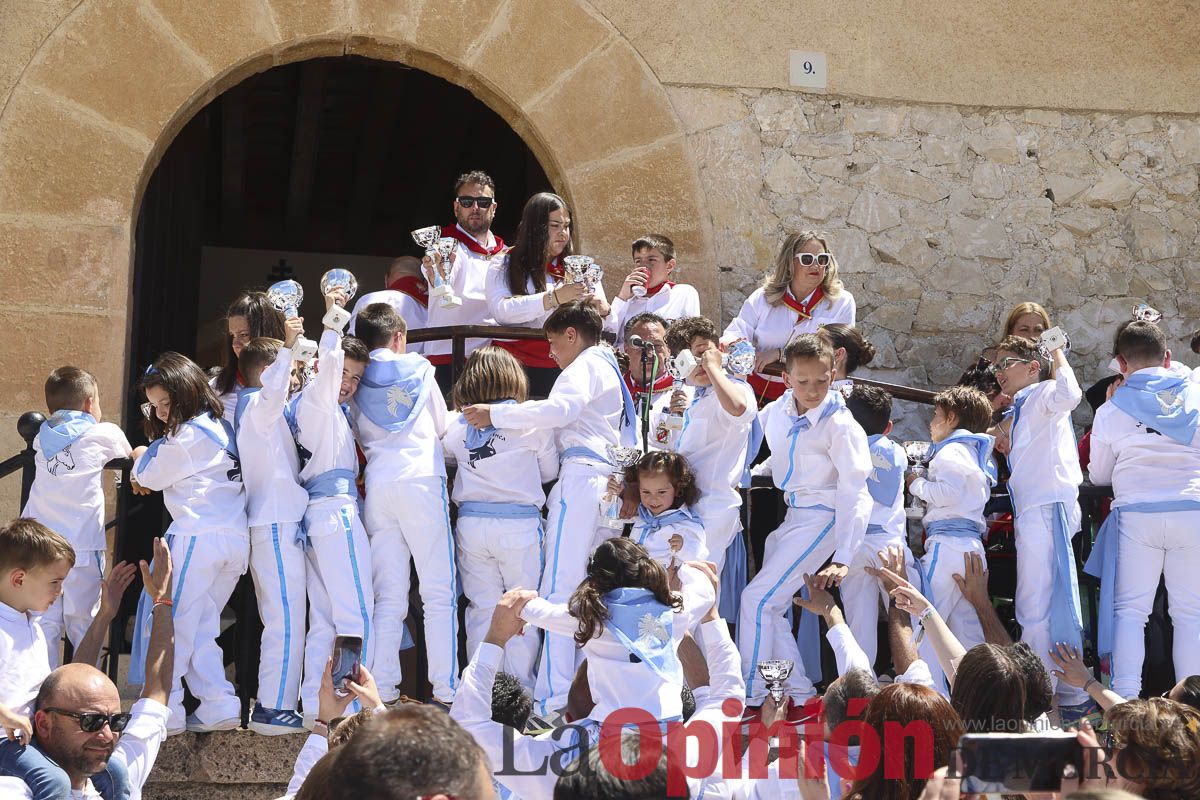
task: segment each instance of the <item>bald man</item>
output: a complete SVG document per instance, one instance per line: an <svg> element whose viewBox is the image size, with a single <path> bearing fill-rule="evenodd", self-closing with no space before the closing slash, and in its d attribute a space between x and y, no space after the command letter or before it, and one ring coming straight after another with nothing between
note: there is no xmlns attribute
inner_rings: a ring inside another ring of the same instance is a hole
<svg viewBox="0 0 1200 800"><path fill-rule="evenodd" d="M421 272L421 260L412 256L401 256L392 261L385 280L386 290L366 293L356 302L348 330L351 335L355 335L355 322L360 311L373 303L383 302L392 306L405 321L409 329L426 327L428 299L426 282ZM423 343L409 343L406 348L407 352L423 354Z"/></svg>
<svg viewBox="0 0 1200 800"><path fill-rule="evenodd" d="M113 797L139 799L165 736L170 711L166 706L173 678L174 632L170 601L171 563L163 538L155 539L155 563L153 574L144 560L140 565L146 589L153 604L151 636L147 650L146 678L141 697L133 706L129 720L121 712L121 701L116 685L103 673L90 664L74 663L59 667L46 678L39 691L33 720L35 733L32 745L60 766L71 780L71 798L100 798L89 777L108 770L110 759L120 759L129 780L126 787L114 789ZM22 780L10 777L0 777L0 798L33 798L33 792Z"/></svg>

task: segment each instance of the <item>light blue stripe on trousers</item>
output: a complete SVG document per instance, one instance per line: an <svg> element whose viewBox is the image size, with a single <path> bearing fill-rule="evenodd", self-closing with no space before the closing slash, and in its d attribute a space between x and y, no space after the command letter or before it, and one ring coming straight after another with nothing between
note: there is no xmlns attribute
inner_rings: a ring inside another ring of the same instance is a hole
<svg viewBox="0 0 1200 800"><path fill-rule="evenodd" d="M358 603L363 625L363 637L362 650L364 657L369 653L370 617L366 607L365 596L361 582L360 571L354 541L353 526L347 510L344 506L338 510L345 535Z"/></svg>
<svg viewBox="0 0 1200 800"><path fill-rule="evenodd" d="M283 660L275 709L283 709L285 700L284 694L289 669L291 640L292 636L289 601L287 593L287 581L283 563L279 535L279 527L277 523L272 523L272 542L275 558L279 582L280 594L283 610L284 635L283 652Z"/></svg>
<svg viewBox="0 0 1200 800"><path fill-rule="evenodd" d="M450 653L450 667L449 682L451 690L457 690L459 672L458 651L458 606L457 599L460 592L460 583L458 578L455 554L455 543L449 516L449 509L445 478L440 478L441 498L444 515L450 574L449 578L451 586L456 587L452 597L450 618L451 622Z"/></svg>

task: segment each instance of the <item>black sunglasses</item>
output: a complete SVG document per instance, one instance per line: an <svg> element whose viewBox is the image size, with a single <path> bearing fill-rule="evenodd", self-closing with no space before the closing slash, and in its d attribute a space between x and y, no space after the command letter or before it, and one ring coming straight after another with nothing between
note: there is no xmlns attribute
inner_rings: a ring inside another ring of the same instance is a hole
<svg viewBox="0 0 1200 800"><path fill-rule="evenodd" d="M468 209L472 207L477 203L481 209L486 209L492 206L495 201L494 198L483 196L458 196L457 201L461 207Z"/></svg>
<svg viewBox="0 0 1200 800"><path fill-rule="evenodd" d="M126 728L132 717L131 713L121 712L110 714L95 712L74 712L57 708L43 708L42 711L60 714L78 720L81 730L90 733L98 732L106 723L113 733L120 733Z"/></svg>

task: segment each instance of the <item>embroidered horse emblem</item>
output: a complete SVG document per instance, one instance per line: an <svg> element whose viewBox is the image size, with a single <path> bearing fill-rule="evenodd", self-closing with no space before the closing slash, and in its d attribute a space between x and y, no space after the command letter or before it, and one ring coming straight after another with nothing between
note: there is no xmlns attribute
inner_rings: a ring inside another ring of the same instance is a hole
<svg viewBox="0 0 1200 800"><path fill-rule="evenodd" d="M393 386L388 389L386 399L388 413L393 417L398 416L398 411L401 407L411 410L414 404L413 400L400 386Z"/></svg>
<svg viewBox="0 0 1200 800"><path fill-rule="evenodd" d="M670 636L662 622L652 614L647 613L642 616L638 623L638 641L652 646L666 644Z"/></svg>
<svg viewBox="0 0 1200 800"><path fill-rule="evenodd" d="M1159 403L1161 411L1164 416L1170 415L1177 410L1184 400L1177 391L1171 390L1165 390L1157 392L1155 396Z"/></svg>
<svg viewBox="0 0 1200 800"><path fill-rule="evenodd" d="M501 434L497 432L492 434L485 443L478 447L469 450L469 466L474 467L478 460L489 458L497 454L493 444L497 438L503 441L506 438Z"/></svg>
<svg viewBox="0 0 1200 800"><path fill-rule="evenodd" d="M75 466L69 445L47 461L47 470L53 476L57 476L62 471L69 471L73 470Z"/></svg>
<svg viewBox="0 0 1200 800"><path fill-rule="evenodd" d="M878 470L888 470L893 469L894 465L887 455L881 452L872 452L871 457L873 468L868 480L877 483L880 481Z"/></svg>

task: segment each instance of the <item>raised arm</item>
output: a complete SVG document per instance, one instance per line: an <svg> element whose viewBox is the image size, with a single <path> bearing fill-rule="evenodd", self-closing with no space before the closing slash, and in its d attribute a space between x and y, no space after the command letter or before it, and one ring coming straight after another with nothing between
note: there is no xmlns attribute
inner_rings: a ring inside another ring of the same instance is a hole
<svg viewBox="0 0 1200 800"><path fill-rule="evenodd" d="M979 620L984 633L985 642L1000 645L1012 644L1012 638L1001 621L992 603L988 590L988 574L984 558L977 553L967 552L964 555L964 569L962 574L954 573L953 578L964 597L973 608Z"/></svg>
<svg viewBox="0 0 1200 800"><path fill-rule="evenodd" d="M152 603L152 627L146 655L145 680L141 697L165 705L168 701L173 679L175 643L175 632L171 605L172 565L169 549L164 538L159 537L154 540L154 566L153 573L145 560L139 563L145 589Z"/></svg>
<svg viewBox="0 0 1200 800"><path fill-rule="evenodd" d="M1062 350L1055 350L1051 356L1056 370L1053 390L1042 394L1041 401L1044 411L1051 413L1069 413L1077 407L1083 398L1083 394L1076 377Z"/></svg>
<svg viewBox="0 0 1200 800"><path fill-rule="evenodd" d="M138 571L138 567L132 563L120 562L111 567L107 578L102 581L100 606L91 624L74 652L73 663L85 663L98 667L103 644L120 607L122 597Z"/></svg>
<svg viewBox="0 0 1200 800"><path fill-rule="evenodd" d="M553 603L539 597L534 597L525 603L520 614L522 619L529 624L546 631L568 637L573 637L578 629L578 620L571 615L566 604Z"/></svg>
<svg viewBox="0 0 1200 800"><path fill-rule="evenodd" d="M491 422L496 428L525 430L536 428L561 428L577 420L586 406L593 400L595 393L592 389L589 373L585 369L573 370L567 369L556 382L550 396L544 400L527 401L519 404L495 405L490 406Z"/></svg>
<svg viewBox="0 0 1200 800"><path fill-rule="evenodd" d="M182 425L174 435L166 436L151 443L135 461L132 472L132 477L137 484L149 490L161 491L192 475L197 471L193 463L188 445L194 434Z"/></svg>

